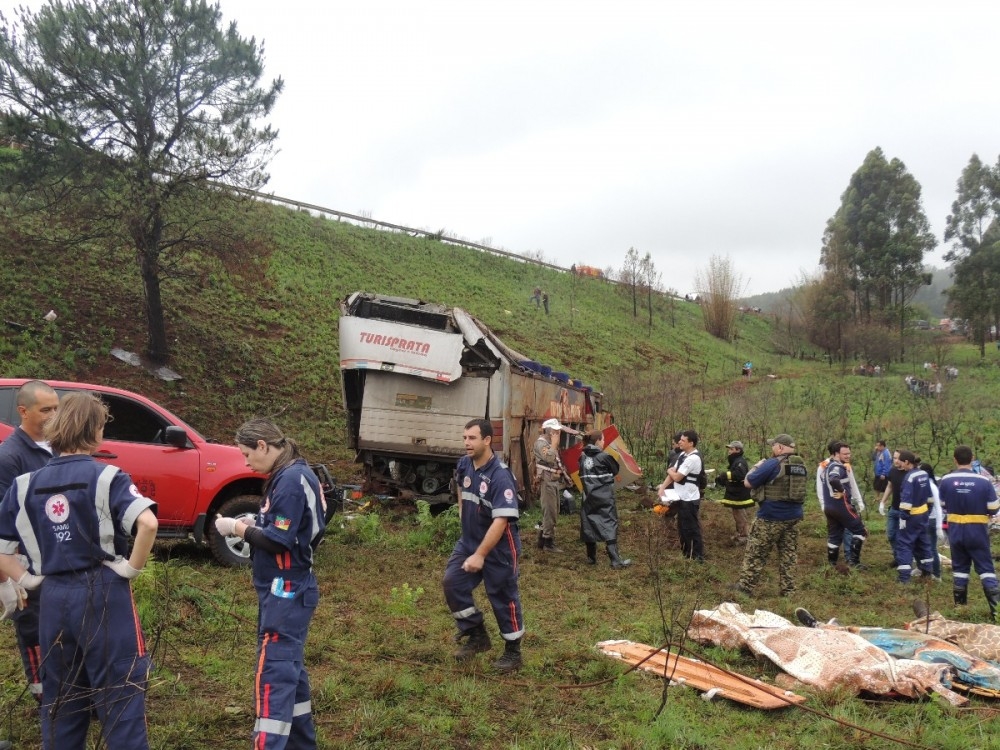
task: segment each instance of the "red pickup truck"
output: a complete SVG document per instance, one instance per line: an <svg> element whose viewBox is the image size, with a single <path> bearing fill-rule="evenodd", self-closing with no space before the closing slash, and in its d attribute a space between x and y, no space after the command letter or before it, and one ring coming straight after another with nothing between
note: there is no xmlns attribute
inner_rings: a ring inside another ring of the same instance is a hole
<svg viewBox="0 0 1000 750"><path fill-rule="evenodd" d="M93 455L97 460L118 466L129 474L140 492L156 501L160 538L185 538L192 535L198 544L207 541L215 558L225 566L241 566L249 563L249 548L238 538L219 537L210 521L218 514L229 516L258 512L264 477L251 471L237 447L208 440L172 413L141 395L109 386L45 380L62 396L73 391L88 391L97 395L108 405L111 418L105 428L103 442ZM5 439L20 422L15 403L17 389L28 379L0 379L0 440ZM327 515L332 514L334 486L325 465L313 465L327 498Z"/></svg>

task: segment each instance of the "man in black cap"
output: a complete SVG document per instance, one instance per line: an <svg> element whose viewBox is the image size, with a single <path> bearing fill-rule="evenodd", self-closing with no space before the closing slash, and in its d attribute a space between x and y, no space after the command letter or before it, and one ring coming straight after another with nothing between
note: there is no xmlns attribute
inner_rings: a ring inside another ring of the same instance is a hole
<svg viewBox="0 0 1000 750"><path fill-rule="evenodd" d="M750 491L743 483L749 471L748 463L744 455L744 447L741 441L735 440L727 444L728 458L728 468L716 474L716 484L725 488L721 504L731 509L735 525L736 534L731 540L734 545L744 546L748 541L750 525L750 511L754 504Z"/></svg>
<svg viewBox="0 0 1000 750"><path fill-rule="evenodd" d="M779 583L781 596L789 596L795 592L794 571L797 561L797 524L802 520L808 473L802 458L796 453L794 440L787 434L780 434L770 441L773 456L754 467L744 481L744 486L752 490L760 489L758 512L750 532L738 583L732 587L735 591L752 596L773 547L777 548L779 560Z"/></svg>

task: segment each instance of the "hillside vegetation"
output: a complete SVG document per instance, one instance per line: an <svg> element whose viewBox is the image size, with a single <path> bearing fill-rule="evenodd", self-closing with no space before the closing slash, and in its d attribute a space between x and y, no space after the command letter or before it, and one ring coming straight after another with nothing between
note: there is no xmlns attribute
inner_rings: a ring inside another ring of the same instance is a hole
<svg viewBox="0 0 1000 750"><path fill-rule="evenodd" d="M636 319L625 289L600 280L583 278L441 242L363 228L259 203L249 215L235 219L246 223L248 240L220 258L192 252L163 284L173 356L170 365L184 380L169 384L109 356L112 347L141 353L145 340L141 285L129 250L108 252L87 246L62 251L21 238L0 238L5 271L0 284L0 371L5 376L43 377L114 383L156 398L208 435L225 441L243 419L255 414L274 415L319 461L345 461L338 363L338 302L356 289L416 298L462 307L488 324L512 347L604 390L622 373L645 370L669 373L672 380L692 377L709 390L738 376L743 360L765 356L768 326L758 317L748 317L740 327L741 343L735 346L714 340L703 331L697 305L658 298L651 330L643 308ZM548 291L550 315L528 300L535 285ZM50 308L59 316L52 324L41 319Z"/></svg>

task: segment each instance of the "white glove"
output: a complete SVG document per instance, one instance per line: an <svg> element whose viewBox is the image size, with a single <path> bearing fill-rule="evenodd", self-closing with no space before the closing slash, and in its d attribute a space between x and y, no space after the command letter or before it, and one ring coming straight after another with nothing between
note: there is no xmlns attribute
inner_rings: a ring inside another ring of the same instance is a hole
<svg viewBox="0 0 1000 750"><path fill-rule="evenodd" d="M127 579L133 579L139 576L142 571L131 566L128 561L123 558L117 558L113 561L104 561L103 565L111 569L122 578Z"/></svg>
<svg viewBox="0 0 1000 750"><path fill-rule="evenodd" d="M235 526L238 519L230 517L217 516L214 523L217 532L222 536L228 537L235 535Z"/></svg>
<svg viewBox="0 0 1000 750"><path fill-rule="evenodd" d="M886 514L886 509L885 502L881 500L878 507L878 511L880 515L885 516Z"/></svg>
<svg viewBox="0 0 1000 750"><path fill-rule="evenodd" d="M0 612L0 620L6 619L12 616L15 611L23 608L26 595L26 591L12 580L12 579L8 579L0 584L0 605L2 605L2 612Z"/></svg>
<svg viewBox="0 0 1000 750"><path fill-rule="evenodd" d="M32 574L26 571L18 580L17 584L26 590L36 590L41 584L45 577L45 576Z"/></svg>
<svg viewBox="0 0 1000 750"><path fill-rule="evenodd" d="M235 520L242 522L245 526L250 527L256 527L256 514L252 513L245 513L235 517Z"/></svg>
<svg viewBox="0 0 1000 750"><path fill-rule="evenodd" d="M856 498L856 502L857 512L861 513L865 512L866 506L862 497L860 495Z"/></svg>

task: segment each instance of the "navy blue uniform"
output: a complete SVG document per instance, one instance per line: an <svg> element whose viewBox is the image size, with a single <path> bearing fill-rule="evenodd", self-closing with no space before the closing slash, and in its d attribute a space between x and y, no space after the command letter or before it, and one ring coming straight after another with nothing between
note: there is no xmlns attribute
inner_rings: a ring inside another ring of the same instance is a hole
<svg viewBox="0 0 1000 750"><path fill-rule="evenodd" d="M443 584L447 604L462 635L483 624L483 614L475 605L473 591L482 581L497 620L502 637L509 642L523 637L524 629L518 583L521 546L518 530L518 499L515 481L508 469L495 454L481 468L475 469L471 456L464 456L458 461L457 478L460 490L462 533L447 564ZM466 572L461 565L475 552L496 518L507 518L508 525L502 538L485 557L482 571Z"/></svg>
<svg viewBox="0 0 1000 750"><path fill-rule="evenodd" d="M836 562L840 546L844 538L845 529L852 537L859 537L863 542L867 536L867 530L853 503L851 484L848 467L839 460L831 459L824 472L822 487L823 495L822 500L823 508L827 523L828 539L828 557L831 562ZM851 559L851 548L853 541L845 544L849 560ZM841 496L835 497L835 493Z"/></svg>
<svg viewBox="0 0 1000 750"><path fill-rule="evenodd" d="M938 486L941 503L949 521L948 537L952 559L953 584L954 590L964 592L968 586L971 568L974 564L985 592L995 592L999 588L992 558L988 527L989 516L1000 510L1000 506L995 489L989 478L967 469L960 469L943 476Z"/></svg>
<svg viewBox="0 0 1000 750"><path fill-rule="evenodd" d="M28 591L25 608L15 612L12 616L19 650L31 694L40 702L41 694L39 632L39 591ZM52 458L51 452L39 445L19 427L0 445L0 499L4 495L17 476L37 470L46 465Z"/></svg>
<svg viewBox="0 0 1000 750"><path fill-rule="evenodd" d="M304 648L309 626L319 600L318 584L312 570L313 552L325 529L322 492L315 474L302 458L278 470L271 478L255 525L269 538L285 549L275 554L252 548L253 583L259 600L258 665L255 680L255 706L254 749L265 750L316 748L316 737L311 711L311 695L308 673L304 665Z"/></svg>
<svg viewBox="0 0 1000 750"><path fill-rule="evenodd" d="M93 708L101 722L106 745L124 750L148 749L145 716L145 689L150 665L129 582L101 563L128 556L128 538L140 513L156 507L153 501L141 495L127 474L84 455L60 456L29 476L23 474L7 492L0 507L0 553L15 554L20 546L26 551L30 572L46 576L40 587L40 644L44 659L42 667L42 728L44 749L83 748Z"/></svg>
<svg viewBox="0 0 1000 750"><path fill-rule="evenodd" d="M906 472L901 482L899 507L900 517L898 534L896 542L896 553L898 580L901 584L909 582L912 570L911 563L915 557L919 568L924 575L932 575L933 554L926 531L929 518L930 481L927 473L917 467Z"/></svg>

